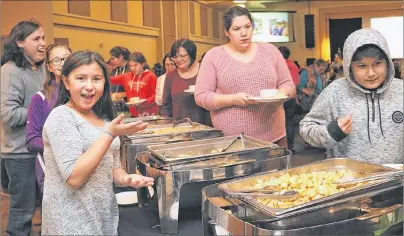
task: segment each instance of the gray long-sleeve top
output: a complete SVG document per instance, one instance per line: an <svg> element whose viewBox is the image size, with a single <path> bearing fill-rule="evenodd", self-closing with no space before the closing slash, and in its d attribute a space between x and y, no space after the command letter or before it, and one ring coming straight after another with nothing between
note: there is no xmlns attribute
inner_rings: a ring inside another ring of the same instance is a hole
<svg viewBox="0 0 404 236"><path fill-rule="evenodd" d="M9 61L1 67L1 108L0 112L1 116L1 149L2 157L6 158L11 156L14 158L33 158L37 155L33 153L29 153L25 146L27 114L27 109L32 97L35 93L43 88L45 78L44 67L42 66L35 70L28 68L18 68L13 61Z"/></svg>

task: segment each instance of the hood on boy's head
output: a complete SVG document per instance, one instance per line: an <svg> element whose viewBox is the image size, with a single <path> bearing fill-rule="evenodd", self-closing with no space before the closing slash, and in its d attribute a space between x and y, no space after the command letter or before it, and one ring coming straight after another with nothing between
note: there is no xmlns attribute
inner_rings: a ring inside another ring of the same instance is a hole
<svg viewBox="0 0 404 236"><path fill-rule="evenodd" d="M382 34L376 30L369 28L365 28L356 31L349 35L344 44L343 51L343 57L344 73L349 82L354 88L358 89L363 92L365 92L365 90L355 82L350 72L351 70L350 68L353 56L358 49L359 48L365 45L371 44L375 45L381 49L385 53L387 57L387 61L389 70L387 74L387 78L383 84L382 87L377 90L377 92L381 92L385 90L389 85L393 79L394 75L394 65L391 59L389 49L386 41Z"/></svg>

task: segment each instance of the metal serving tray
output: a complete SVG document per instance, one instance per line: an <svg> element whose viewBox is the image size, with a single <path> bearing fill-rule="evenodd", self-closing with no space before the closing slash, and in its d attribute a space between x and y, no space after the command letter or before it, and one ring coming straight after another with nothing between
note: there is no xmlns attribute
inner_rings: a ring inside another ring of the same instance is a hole
<svg viewBox="0 0 404 236"><path fill-rule="evenodd" d="M151 125L149 125L146 129L141 132L131 135L128 136L129 140L130 139L149 138L154 137L170 135L176 135L186 133L200 133L213 131L218 132L218 130L208 126L193 122L194 126L188 123L183 123L179 124L174 127L173 128L173 124Z"/></svg>
<svg viewBox="0 0 404 236"><path fill-rule="evenodd" d="M388 183L392 182L392 180L386 180L371 182L356 188L352 188L345 191L330 195L325 197L288 208L271 208L259 202L256 197L251 197L247 196L243 197L237 195L238 191L246 186L251 186L261 179L267 179L273 177L280 177L280 176L288 173L292 175L315 172L318 171L328 171L338 169L343 169L355 172L355 176L364 176L379 172L395 171L395 169L378 165L358 161L346 158L333 158L294 168L270 173L261 173L257 175L247 177L223 183L218 186L221 189L230 197L235 197L240 199L266 213L275 216L277 216L296 211L300 209L310 207L322 203L335 200L344 197L359 193L373 187L377 188L379 187L383 187Z"/></svg>
<svg viewBox="0 0 404 236"><path fill-rule="evenodd" d="M226 151L222 152L219 151L229 145L237 136L228 136L226 137L214 138L210 139L200 140L181 143L157 145L147 147L155 157L159 158L163 162L167 164L172 163L185 162L203 159L207 159L222 155L234 154L235 153L240 154L248 152L261 151L267 151L271 148L279 148L275 144L259 140L246 136L239 140Z"/></svg>
<svg viewBox="0 0 404 236"><path fill-rule="evenodd" d="M123 123L130 123L134 122L139 121L147 122L151 124L170 124L174 123L175 120L173 118L160 116L158 115L154 115L156 116L147 116L139 117L125 118L123 121Z"/></svg>

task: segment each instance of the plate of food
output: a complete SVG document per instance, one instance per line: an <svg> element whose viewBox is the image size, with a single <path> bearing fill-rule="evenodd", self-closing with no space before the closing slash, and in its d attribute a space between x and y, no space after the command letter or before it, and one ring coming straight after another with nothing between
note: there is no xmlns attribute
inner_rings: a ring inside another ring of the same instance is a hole
<svg viewBox="0 0 404 236"><path fill-rule="evenodd" d="M128 102L127 101L126 105L131 106L137 106L146 101L146 99L141 99L138 97L133 97L131 98L130 98Z"/></svg>
<svg viewBox="0 0 404 236"><path fill-rule="evenodd" d="M260 91L260 96L256 97L250 97L247 99L260 103L267 103L282 102L288 99L289 98L282 93L281 93L276 89L264 89Z"/></svg>
<svg viewBox="0 0 404 236"><path fill-rule="evenodd" d="M189 88L185 90L184 91L184 92L192 94L194 94L195 90L195 85L191 85L190 87L189 85Z"/></svg>

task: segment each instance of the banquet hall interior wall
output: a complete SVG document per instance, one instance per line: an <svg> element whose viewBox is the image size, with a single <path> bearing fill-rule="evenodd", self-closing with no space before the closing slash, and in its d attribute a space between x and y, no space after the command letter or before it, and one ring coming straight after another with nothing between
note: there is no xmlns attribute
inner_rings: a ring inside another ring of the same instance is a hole
<svg viewBox="0 0 404 236"><path fill-rule="evenodd" d="M216 8L193 1L126 1L126 7L120 6L124 12L124 17L127 22L112 21L112 1L89 1L89 16L83 16L69 13L69 0L59 0L57 1L1 1L1 34L4 38L18 21L35 18L42 24L46 34L48 44L55 41L68 42L73 50L90 49L101 53L105 58L109 60L109 50L117 44L126 47L132 51L142 51L150 64L160 62L165 52L168 52L173 41L178 38L189 38L196 42L198 49L198 57L211 48L224 43L224 34L222 27L223 8ZM307 58L319 58L330 59L328 31L328 19L337 19L362 17L362 27L370 27L370 17L402 16L402 2L398 1L359 1L347 3L329 1L325 4L321 1L314 1L310 7L310 13L307 3L301 2L280 3L267 5L268 11L298 11L294 15L294 26L295 42L276 44L276 46L285 45L291 49L293 59L304 65ZM315 24L315 47L309 49L305 47L304 14L314 14Z"/></svg>

